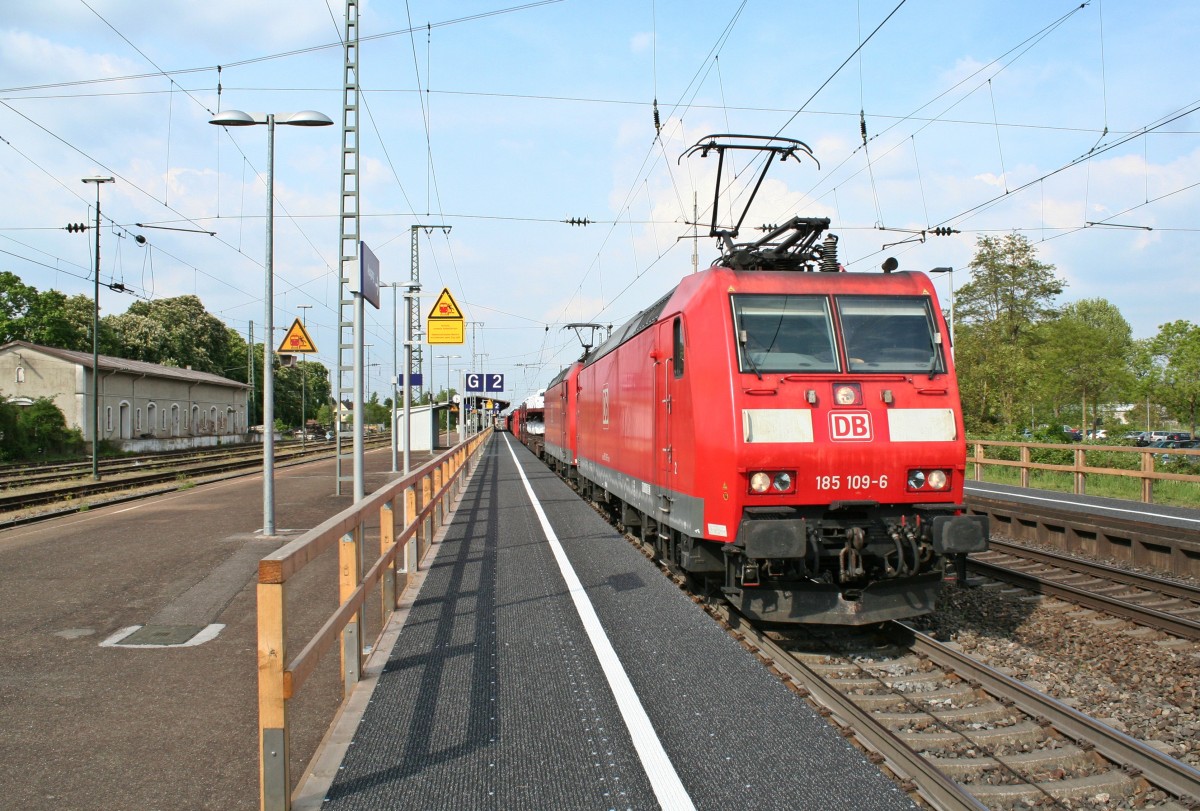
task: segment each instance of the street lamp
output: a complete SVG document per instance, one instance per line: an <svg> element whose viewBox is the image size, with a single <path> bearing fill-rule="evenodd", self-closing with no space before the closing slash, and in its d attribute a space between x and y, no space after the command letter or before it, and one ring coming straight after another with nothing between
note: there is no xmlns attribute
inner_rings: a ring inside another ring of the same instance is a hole
<svg viewBox="0 0 1200 811"><path fill-rule="evenodd" d="M99 482L98 455L99 419L98 332L100 253L100 232L101 222L100 199L100 184L114 182L114 178L106 176L94 176L81 179L85 183L96 183L95 252L93 332L92 387L92 478Z"/></svg>
<svg viewBox="0 0 1200 811"><path fill-rule="evenodd" d="M950 286L950 315L949 322L951 349L951 355L953 358L954 338L954 297L955 299L953 276L953 267L936 267L928 271L933 274L945 273L949 274Z"/></svg>
<svg viewBox="0 0 1200 811"><path fill-rule="evenodd" d="M262 124L268 127L268 147L266 193L267 203L266 228L264 308L265 312L264 342L263 409L263 535L271 536L275 535L274 496L274 442L273 425L274 421L273 340L273 185L274 163L274 132L276 124L299 126L328 126L333 124L331 119L319 112L309 110L292 113L246 113L235 109L217 114L208 123L223 126L249 126Z"/></svg>

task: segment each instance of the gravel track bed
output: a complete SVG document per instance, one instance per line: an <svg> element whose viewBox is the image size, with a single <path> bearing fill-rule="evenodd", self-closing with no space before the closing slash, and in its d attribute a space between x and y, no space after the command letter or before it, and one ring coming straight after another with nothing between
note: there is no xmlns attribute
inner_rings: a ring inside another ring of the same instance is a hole
<svg viewBox="0 0 1200 811"><path fill-rule="evenodd" d="M967 653L1149 745L1200 769L1200 643L1181 640L1051 598L1042 598L1004 585L970 589L946 588L935 615L920 618L913 626L943 641L954 641ZM1124 568L1134 568L1115 561L1103 561Z"/></svg>

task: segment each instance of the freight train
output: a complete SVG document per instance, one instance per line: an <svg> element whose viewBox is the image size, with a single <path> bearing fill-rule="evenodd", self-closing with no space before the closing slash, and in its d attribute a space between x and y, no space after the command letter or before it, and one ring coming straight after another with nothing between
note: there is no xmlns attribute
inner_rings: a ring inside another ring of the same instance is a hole
<svg viewBox="0 0 1200 811"><path fill-rule="evenodd" d="M963 504L966 452L960 400L947 326L928 275L884 263L884 272L844 272L836 261L836 238L816 242L830 221L796 217L751 244L737 245L727 238L724 254L708 269L690 275L554 378L539 397L517 410L513 432L589 497L605 506L661 560L702 587L720 591L737 610L752 618L773 622L863 625L932 612L950 562L962 577L967 554L988 548L987 518L966 513Z"/></svg>

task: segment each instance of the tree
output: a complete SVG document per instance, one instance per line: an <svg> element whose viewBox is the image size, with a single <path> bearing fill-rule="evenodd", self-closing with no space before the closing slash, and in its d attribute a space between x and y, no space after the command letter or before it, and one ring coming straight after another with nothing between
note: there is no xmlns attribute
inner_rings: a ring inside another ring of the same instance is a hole
<svg viewBox="0 0 1200 811"><path fill-rule="evenodd" d="M76 351L92 351L92 326L95 313L93 300L85 295L66 296L54 289L40 294L35 310L35 328L30 330L28 340L34 343ZM101 337L106 333L101 323Z"/></svg>
<svg viewBox="0 0 1200 811"><path fill-rule="evenodd" d="M1159 370L1158 378L1160 382L1156 389L1156 399L1189 424L1192 434L1196 433L1198 411L1200 407L1200 328L1184 320L1178 320L1161 326L1158 334L1151 342L1151 351Z"/></svg>
<svg viewBox="0 0 1200 811"><path fill-rule="evenodd" d="M1056 314L1051 301L1063 291L1064 282L1054 275L1054 267L1037 260L1035 249L1023 235L1010 234L1002 237L983 236L977 240L977 253L970 264L972 279L957 290L955 298L956 338L955 360L960 373L964 403L964 415L975 429L994 423L1015 424L1018 407L1034 403L1037 394L1034 383L1042 374L1033 351L1040 339L1034 327Z"/></svg>
<svg viewBox="0 0 1200 811"><path fill-rule="evenodd" d="M1102 401L1128 391L1132 378L1129 368L1133 352L1132 329L1115 306L1103 299L1085 299L1066 305L1056 318L1041 325L1040 331L1042 339L1037 348L1040 365L1048 373L1041 378L1044 389L1065 399L1075 399L1080 403L1082 420L1090 426L1096 425L1095 409ZM1093 409L1092 419L1088 418L1088 403Z"/></svg>
<svg viewBox="0 0 1200 811"><path fill-rule="evenodd" d="M16 340L21 340L42 345L78 351L90 351L94 310L92 299L81 295L68 297L56 290L41 292L23 282L12 272L0 272L0 343Z"/></svg>
<svg viewBox="0 0 1200 811"><path fill-rule="evenodd" d="M370 397L364 404L364 423L375 424L379 423L390 424L390 407L385 408L383 404L380 402L378 393L373 392Z"/></svg>
<svg viewBox="0 0 1200 811"><path fill-rule="evenodd" d="M134 302L123 315L105 317L105 323L113 330L117 356L222 375L230 366L230 330L222 321L206 311L200 299L192 294L173 298Z"/></svg>
<svg viewBox="0 0 1200 811"><path fill-rule="evenodd" d="M17 275L4 270L0 275L0 344L15 340L26 340L27 326L24 321L39 294L36 289L23 283Z"/></svg>
<svg viewBox="0 0 1200 811"><path fill-rule="evenodd" d="M313 361L299 361L294 366L276 368L275 399L276 413L286 424L300 426L304 419L314 419L321 404L329 401L331 386L328 370L323 364Z"/></svg>

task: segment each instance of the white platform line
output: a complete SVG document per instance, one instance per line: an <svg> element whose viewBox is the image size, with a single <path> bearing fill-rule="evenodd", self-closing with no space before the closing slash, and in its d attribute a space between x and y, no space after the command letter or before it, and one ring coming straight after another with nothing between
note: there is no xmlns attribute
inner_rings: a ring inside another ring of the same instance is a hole
<svg viewBox="0 0 1200 811"><path fill-rule="evenodd" d="M1155 505L1147 504L1139 508L1123 508L1079 502L1078 506L1115 513L1154 518L1160 518L1194 524L1200 524L1200 519L1173 515L1154 511ZM1028 495L1023 492L1013 493L1007 490L995 489L989 489L985 483L969 482L963 487L967 491L974 491L1010 496L1014 498L1058 504L1062 503L1062 498L1046 497ZM1064 496L1070 496L1064 492Z"/></svg>
<svg viewBox="0 0 1200 811"><path fill-rule="evenodd" d="M508 438L504 436L506 447L512 457L554 555L585 630L601 665L650 783L662 809L669 811L694 809L694 805L654 729L634 688L607 636L589 599L526 476Z"/></svg>

